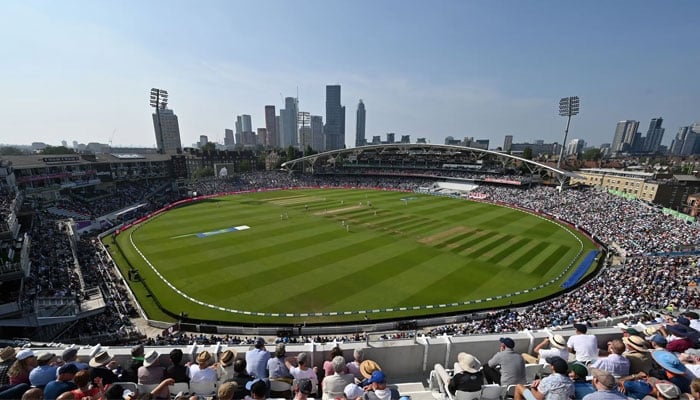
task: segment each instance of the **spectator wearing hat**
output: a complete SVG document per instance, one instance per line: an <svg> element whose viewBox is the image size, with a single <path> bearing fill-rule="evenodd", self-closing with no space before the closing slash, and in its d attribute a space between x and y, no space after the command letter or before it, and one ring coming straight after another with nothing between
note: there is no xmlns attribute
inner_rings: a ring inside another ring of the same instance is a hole
<svg viewBox="0 0 700 400"><path fill-rule="evenodd" d="M286 359L287 366L292 376L296 379L310 379L313 385L312 393L317 393L318 387L318 379L317 375L316 368L310 368L308 365L308 355L306 352L302 352L297 355L296 360L296 366L291 362L294 360Z"/></svg>
<svg viewBox="0 0 700 400"><path fill-rule="evenodd" d="M286 347L284 343L278 343L275 350L274 357L271 357L267 362L268 375L270 380L281 380L292 384L293 378L286 364Z"/></svg>
<svg viewBox="0 0 700 400"><path fill-rule="evenodd" d="M386 376L383 371L379 370L373 372L368 381L368 385L364 387L365 393L362 400L398 400L400 396L397 390L393 388L388 388L387 385Z"/></svg>
<svg viewBox="0 0 700 400"><path fill-rule="evenodd" d="M364 395L364 389L358 385L354 383L347 385L344 390L345 398L349 400L357 400L358 398L362 398Z"/></svg>
<svg viewBox="0 0 700 400"><path fill-rule="evenodd" d="M51 362L55 359L55 354L50 352L42 352L37 357L37 366L30 371L29 378L31 385L42 389L50 382L56 379L58 367Z"/></svg>
<svg viewBox="0 0 700 400"><path fill-rule="evenodd" d="M585 396L582 400L624 400L628 398L616 389L615 377L607 371L598 369L591 369L591 373L593 377L592 383L596 390L596 391Z"/></svg>
<svg viewBox="0 0 700 400"><path fill-rule="evenodd" d="M576 355L576 360L586 365L595 360L598 356L598 350L599 352L596 335L587 334L587 325L578 323L574 325L576 333L569 338L567 342L568 351Z"/></svg>
<svg viewBox="0 0 700 400"><path fill-rule="evenodd" d="M160 365L159 360L159 353L152 349L144 358L143 365L137 370L138 384L143 385L152 385L160 383L165 377L165 368Z"/></svg>
<svg viewBox="0 0 700 400"><path fill-rule="evenodd" d="M630 375L630 361L623 356L626 347L622 340L615 339L608 342L608 351L609 353L607 357L598 358L592 365L592 368L602 369L608 371L614 376L620 377Z"/></svg>
<svg viewBox="0 0 700 400"><path fill-rule="evenodd" d="M233 365L236 358L237 352L231 349L226 349L219 357L219 361L216 365L217 379L220 381L227 381L233 378L234 373L234 369Z"/></svg>
<svg viewBox="0 0 700 400"><path fill-rule="evenodd" d="M58 373L59 375L57 379L52 381L47 384L44 390L44 400L55 400L60 395L65 392L68 392L78 388L77 386L73 381L75 375L78 371L78 368L72 364L67 364L58 368Z"/></svg>
<svg viewBox="0 0 700 400"><path fill-rule="evenodd" d="M556 334L550 338L546 337L533 349L533 353L537 355L537 358L524 352L521 356L525 359L526 363L533 364L537 363L546 364L546 359L549 357L559 356L565 360L569 360L569 353L567 349L567 343L562 335ZM549 349L543 348L548 345L550 345Z"/></svg>
<svg viewBox="0 0 700 400"><path fill-rule="evenodd" d="M166 378L171 378L177 383L189 383L190 380L189 375L189 368L183 365L182 364L183 353L181 349L173 349L169 354L171 365L166 368L165 374Z"/></svg>
<svg viewBox="0 0 700 400"><path fill-rule="evenodd" d="M242 399L250 394L249 390L246 387L247 383L255 379L247 373L246 365L246 361L243 359L236 359L233 364L234 373L232 379L232 381L237 383L238 386L234 394L234 399Z"/></svg>
<svg viewBox="0 0 700 400"><path fill-rule="evenodd" d="M99 351L88 363L90 367L89 371L93 381L97 378L101 378L104 385L106 386L118 381L119 381L119 377L111 370L116 364L113 360L113 356L106 351Z"/></svg>
<svg viewBox="0 0 700 400"><path fill-rule="evenodd" d="M659 382L654 385L658 400L677 400L681 399L681 392L678 386L672 383L668 382Z"/></svg>
<svg viewBox="0 0 700 400"><path fill-rule="evenodd" d="M540 380L533 381L529 389L533 396L538 400L568 400L575 396L575 391L574 383L567 374L568 370L568 365L565 359L558 356L552 356L545 360L552 369L553 373ZM514 400L524 400L524 391L528 390L523 384L519 384L515 387L514 396Z"/></svg>
<svg viewBox="0 0 700 400"><path fill-rule="evenodd" d="M257 337L254 343L254 348L249 350L245 353L245 357L247 366L247 370L250 375L256 378L268 378L267 362L272 357L265 347L265 340L261 337Z"/></svg>
<svg viewBox="0 0 700 400"><path fill-rule="evenodd" d="M80 370L88 370L90 366L86 363L80 362L77 359L78 348L72 346L67 348L62 352L61 357L65 364L74 364Z"/></svg>
<svg viewBox="0 0 700 400"><path fill-rule="evenodd" d="M628 398L639 399L643 399L652 392L654 388L648 381L648 375L644 372L639 372L629 376L617 378L617 383L619 391L625 394Z"/></svg>
<svg viewBox="0 0 700 400"><path fill-rule="evenodd" d="M454 395L457 390L467 392L477 392L481 390L484 378L481 362L477 358L470 354L462 352L458 354L457 361L457 366L461 370L453 375L448 384L448 390Z"/></svg>
<svg viewBox="0 0 700 400"><path fill-rule="evenodd" d="M354 349L353 354L354 360L351 362L346 364L349 373L353 375L355 379L359 381L363 379L363 376L360 370L360 366L363 360L364 354L363 349Z"/></svg>
<svg viewBox="0 0 700 400"><path fill-rule="evenodd" d="M360 372L363 378L359 384L360 387L364 387L368 385L368 381L372 373L377 370L381 370L381 367L375 361L371 360L363 360L360 365Z"/></svg>
<svg viewBox="0 0 700 400"><path fill-rule="evenodd" d="M591 383L587 381L588 371L586 366L578 362L573 362L568 364L568 375L570 379L574 382L574 386L575 394L574 396L575 400L580 400L587 395L596 391L595 387Z"/></svg>
<svg viewBox="0 0 700 400"><path fill-rule="evenodd" d="M190 383L211 382L217 382L217 376L216 371L212 368L210 368L211 355L208 351L204 350L196 357L196 363L189 366Z"/></svg>
<svg viewBox="0 0 700 400"><path fill-rule="evenodd" d="M9 377L7 373L11 365L14 363L17 350L10 346L8 346L0 350L0 388L4 387L9 385Z"/></svg>
<svg viewBox="0 0 700 400"><path fill-rule="evenodd" d="M506 386L526 383L525 362L522 356L514 351L515 342L510 338L506 337L499 338L499 350L488 362L483 368L485 377L488 383L495 383Z"/></svg>
<svg viewBox="0 0 700 400"><path fill-rule="evenodd" d="M640 336L634 335L629 335L631 336L621 338L626 347L626 351L622 354L630 361L630 374L635 374L641 372L647 373L652 368L652 360L649 354L646 340Z"/></svg>
<svg viewBox="0 0 700 400"><path fill-rule="evenodd" d="M137 383L138 379L138 369L143 365L144 355L144 346L141 344L131 347L131 360L122 373L120 377L120 381L125 382L132 382Z"/></svg>
<svg viewBox="0 0 700 400"><path fill-rule="evenodd" d="M667 380L678 386L683 393L690 393L690 374L685 366L676 355L668 351L663 350L659 350L651 353L654 362L662 368ZM657 378L663 379L663 376L657 376Z"/></svg>
<svg viewBox="0 0 700 400"><path fill-rule="evenodd" d="M217 392L217 400L233 400L235 392L239 386L234 382L229 381L223 383L218 387Z"/></svg>
<svg viewBox="0 0 700 400"><path fill-rule="evenodd" d="M697 336L694 331L689 326L690 321L683 317L679 317L676 324L670 324L660 327L660 331L665 335L668 342L666 349L672 352L681 353L694 346L694 337Z"/></svg>
<svg viewBox="0 0 700 400"><path fill-rule="evenodd" d="M666 339L661 332L657 332L651 337L650 342L652 346L651 352L652 351L661 350L665 350L668 343Z"/></svg>
<svg viewBox="0 0 700 400"><path fill-rule="evenodd" d="M10 385L15 385L21 383L30 384L29 375L31 371L37 364L37 358L32 350L28 349L24 349L16 353L15 360L8 370L9 382Z"/></svg>
<svg viewBox="0 0 700 400"><path fill-rule="evenodd" d="M292 386L294 394L293 400L306 400L312 395L313 391L313 382L309 379L304 378L302 379L295 379Z"/></svg>
<svg viewBox="0 0 700 400"><path fill-rule="evenodd" d="M333 399L343 396L345 387L349 384L354 382L354 376L346 372L347 370L345 360L343 356L337 355L331 362L335 374L325 376L322 382L322 398L325 400Z"/></svg>

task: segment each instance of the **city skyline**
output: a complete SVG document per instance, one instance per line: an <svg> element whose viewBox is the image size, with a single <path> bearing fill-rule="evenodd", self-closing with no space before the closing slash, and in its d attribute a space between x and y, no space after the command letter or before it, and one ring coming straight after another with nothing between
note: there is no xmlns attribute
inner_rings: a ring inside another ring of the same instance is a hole
<svg viewBox="0 0 700 400"><path fill-rule="evenodd" d="M261 4L209 1L202 4L128 1L121 3L14 1L3 3L1 31L8 39L5 61L0 65L4 94L0 100L0 142L5 144L113 142L114 146L156 147L147 91L154 86L169 90L169 107L178 117L182 144L187 147L202 135L223 144L225 129L234 129L237 115L251 115L253 131L270 126L265 117L265 105L286 109L284 97L299 97L297 108L325 118L325 86L342 86L342 104L354 106L362 98L368 105L367 138L392 132L441 144L445 137L487 139L493 144L502 143L507 134L516 142L562 142L565 120L557 115L557 99L575 95L581 97L581 114L573 118L569 135L596 146L613 141L616 123L622 120L648 121L662 116L666 133L661 144L669 147L677 130L700 120L696 96L700 86L696 45L700 37L692 22L700 4L692 1L565 4L552 1L444 2L434 4L395 1L350 3L309 1L297 5L275 0ZM351 148L355 143L356 118L345 118L345 145ZM619 25L619 14L631 21L655 21L654 25ZM345 15L340 21L330 15Z"/></svg>

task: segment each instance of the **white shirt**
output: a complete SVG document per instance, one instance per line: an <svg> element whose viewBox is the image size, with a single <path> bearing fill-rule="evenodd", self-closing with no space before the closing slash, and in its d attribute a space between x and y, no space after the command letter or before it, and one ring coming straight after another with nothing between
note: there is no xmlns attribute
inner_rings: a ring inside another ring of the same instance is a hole
<svg viewBox="0 0 700 400"><path fill-rule="evenodd" d="M567 343L567 347L573 349L575 352L576 360L585 363L595 360L598 356L597 339L595 335L585 334L575 334L568 339Z"/></svg>
<svg viewBox="0 0 700 400"><path fill-rule="evenodd" d="M299 379L306 378L311 380L312 384L312 393L316 393L318 386L318 378L316 374L311 367L304 370L298 367L290 367L290 373L295 379Z"/></svg>
<svg viewBox="0 0 700 400"><path fill-rule="evenodd" d="M215 370L211 368L200 369L198 364L193 364L189 367L190 383L211 382L217 382L217 375Z"/></svg>

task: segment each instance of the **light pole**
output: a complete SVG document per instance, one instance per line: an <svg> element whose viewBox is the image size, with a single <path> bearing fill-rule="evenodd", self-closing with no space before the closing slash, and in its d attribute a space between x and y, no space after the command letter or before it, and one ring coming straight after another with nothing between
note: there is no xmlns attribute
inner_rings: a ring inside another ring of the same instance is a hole
<svg viewBox="0 0 700 400"><path fill-rule="evenodd" d="M560 169L562 160L564 155L564 151L568 134L571 118L573 115L577 115L579 112L579 96L573 96L571 97L567 97L560 99L559 106L559 116L567 116L567 122L565 130L565 134L563 143L559 158L557 164L557 169Z"/></svg>
<svg viewBox="0 0 700 400"><path fill-rule="evenodd" d="M155 108L157 117L159 134L160 144L158 151L161 154L165 152L164 135L163 137L162 125L159 110L167 108L168 95L167 91L162 89L152 88L150 92L150 106Z"/></svg>

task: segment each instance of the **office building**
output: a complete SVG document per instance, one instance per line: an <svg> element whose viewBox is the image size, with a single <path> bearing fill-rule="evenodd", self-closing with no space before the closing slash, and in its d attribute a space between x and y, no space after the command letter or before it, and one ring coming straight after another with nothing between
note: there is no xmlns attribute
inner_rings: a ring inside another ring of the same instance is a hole
<svg viewBox="0 0 700 400"><path fill-rule="evenodd" d="M298 116L298 102L296 98L292 97L285 97L285 108L280 111L280 147L285 148L292 146L296 147L298 144L297 136L298 130L297 114Z"/></svg>
<svg viewBox="0 0 700 400"><path fill-rule="evenodd" d="M659 151L659 149L665 130L662 126L663 118L660 117L651 119L644 143L643 150L645 152L655 153Z"/></svg>
<svg viewBox="0 0 700 400"><path fill-rule="evenodd" d="M266 142L267 144L269 139L268 137L268 133L266 128L257 128L257 134L255 139L258 146L266 146Z"/></svg>
<svg viewBox="0 0 700 400"><path fill-rule="evenodd" d="M505 135L503 150L505 152L509 152L511 149L513 141L513 136L511 135Z"/></svg>
<svg viewBox="0 0 700 400"><path fill-rule="evenodd" d="M319 152L323 151L324 147L323 124L323 117L321 116L312 115L310 127L311 127L311 145L312 149Z"/></svg>
<svg viewBox="0 0 700 400"><path fill-rule="evenodd" d="M577 156L583 153L583 149L585 146L585 141L581 139L573 139L566 145L565 150L565 155L570 156Z"/></svg>
<svg viewBox="0 0 700 400"><path fill-rule="evenodd" d="M231 129L225 129L224 144L227 150L228 149L232 149L235 145L234 135L234 131Z"/></svg>
<svg viewBox="0 0 700 400"><path fill-rule="evenodd" d="M365 131L366 113L365 106L362 100L360 98L357 110L356 119L356 134L355 147L363 146L366 144Z"/></svg>
<svg viewBox="0 0 700 400"><path fill-rule="evenodd" d="M688 156L686 155L700 154L700 123L696 123L692 125L679 128L675 138L672 142L670 149L670 153L673 155Z"/></svg>
<svg viewBox="0 0 700 400"><path fill-rule="evenodd" d="M206 135L200 135L198 145L199 148L201 148L208 144L208 136Z"/></svg>
<svg viewBox="0 0 700 400"><path fill-rule="evenodd" d="M629 120L618 121L616 128L611 149L612 153L627 152L632 150L636 135L639 123L639 121Z"/></svg>
<svg viewBox="0 0 700 400"><path fill-rule="evenodd" d="M279 147L279 137L277 129L276 116L276 110L274 105L265 105L265 122L267 134L267 140L265 145L270 147L275 148Z"/></svg>
<svg viewBox="0 0 700 400"><path fill-rule="evenodd" d="M341 85L326 85L326 122L324 127L325 147L326 151L345 148L345 107L341 105Z"/></svg>
<svg viewBox="0 0 700 400"><path fill-rule="evenodd" d="M176 153L182 149L179 127L178 118L171 109L160 109L152 115L156 139L156 146L159 153Z"/></svg>

